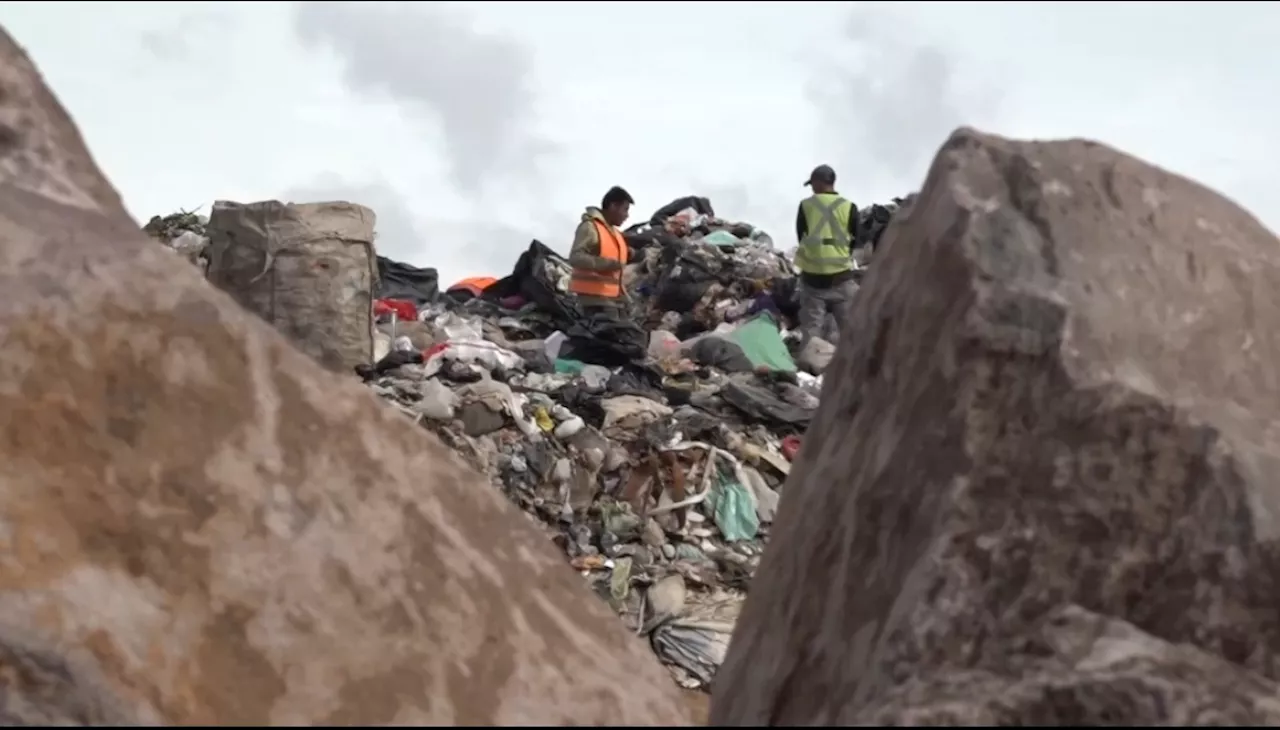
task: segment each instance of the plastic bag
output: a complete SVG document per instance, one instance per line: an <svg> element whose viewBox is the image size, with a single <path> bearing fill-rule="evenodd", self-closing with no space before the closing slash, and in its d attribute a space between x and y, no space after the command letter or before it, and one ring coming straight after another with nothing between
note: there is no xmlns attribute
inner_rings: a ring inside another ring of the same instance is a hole
<svg viewBox="0 0 1280 730"><path fill-rule="evenodd" d="M648 347L648 354L655 359L672 358L680 358L681 342L673 333L663 330L656 330L650 333Z"/></svg>
<svg viewBox="0 0 1280 730"><path fill-rule="evenodd" d="M758 534L760 523L754 499L749 489L724 470L718 469L717 480L706 501L716 525L727 542L735 542L754 539Z"/></svg>
<svg viewBox="0 0 1280 730"><path fill-rule="evenodd" d="M680 668L693 682L681 682L685 686L709 686L723 661L743 602L740 596L718 595L705 598L697 605L685 605L680 616L661 622L650 635L651 646L663 662Z"/></svg>
<svg viewBox="0 0 1280 730"><path fill-rule="evenodd" d="M567 339L567 335L563 332L558 330L548 336L544 341L544 350L547 356L550 360L555 361L558 357L562 346Z"/></svg>
<svg viewBox="0 0 1280 730"><path fill-rule="evenodd" d="M478 364L491 371L500 368L507 370L523 368L524 360L517 354L486 341L450 342L433 353L424 361L425 375L429 377L435 375L441 368L445 360Z"/></svg>
<svg viewBox="0 0 1280 730"><path fill-rule="evenodd" d="M709 233L701 239L701 243L718 246L731 246L735 247L742 244L742 240L738 237L726 230L716 230Z"/></svg>
<svg viewBox="0 0 1280 730"><path fill-rule="evenodd" d="M457 405L457 398L453 391L436 379L432 378L423 382L419 389L423 398L414 405L414 410L425 418L437 421L448 421L453 418Z"/></svg>
<svg viewBox="0 0 1280 730"><path fill-rule="evenodd" d="M454 341L484 341L482 327L478 319L460 316L454 313L445 313L434 320L433 325L442 332L447 340Z"/></svg>
<svg viewBox="0 0 1280 730"><path fill-rule="evenodd" d="M692 207L688 207L673 215L668 220L674 222L687 231L702 225L708 220L708 216L703 215L699 213Z"/></svg>

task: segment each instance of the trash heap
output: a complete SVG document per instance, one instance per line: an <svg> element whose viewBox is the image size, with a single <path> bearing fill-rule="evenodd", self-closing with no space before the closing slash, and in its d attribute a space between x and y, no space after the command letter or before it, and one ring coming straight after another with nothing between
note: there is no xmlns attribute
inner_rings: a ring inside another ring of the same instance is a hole
<svg viewBox="0 0 1280 730"><path fill-rule="evenodd" d="M765 232L751 225L717 219L705 199L687 198L667 206L648 221L624 231L633 256L624 273L630 321L595 321L582 312L568 289L571 268L565 258L535 239L505 277L468 278L442 289L436 271L377 257L373 359L355 369L375 392L443 441L535 520L595 592L648 642L681 687L707 690L721 661L766 540L790 466L818 404L822 373L834 347L814 339L803 349L791 327L797 313L795 270ZM153 218L154 228L175 241L199 231Z"/></svg>
<svg viewBox="0 0 1280 730"><path fill-rule="evenodd" d="M869 246L873 249L878 247L881 237L887 228L895 213L901 208L908 205L915 200L917 193L912 193L904 197L896 197L888 204L874 204L859 211L859 228L861 239L860 244Z"/></svg>
<svg viewBox="0 0 1280 730"><path fill-rule="evenodd" d="M203 270L207 270L208 262L204 255L209 241L206 235L207 218L194 212L181 211L163 217L154 215L143 228L143 232L163 243L185 257Z"/></svg>

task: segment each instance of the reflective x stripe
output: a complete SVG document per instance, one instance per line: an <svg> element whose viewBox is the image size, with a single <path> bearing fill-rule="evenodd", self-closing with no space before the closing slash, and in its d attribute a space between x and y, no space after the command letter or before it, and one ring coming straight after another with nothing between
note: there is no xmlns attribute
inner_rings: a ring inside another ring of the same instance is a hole
<svg viewBox="0 0 1280 730"><path fill-rule="evenodd" d="M840 225L834 213L837 206L845 202L843 198L838 197L826 204L816 197L810 200L810 204L816 206L820 217L817 225L811 227L797 254L797 263L803 262L805 265L817 267L848 268L850 264L850 237L848 231ZM820 254L829 253L829 247L843 251L838 256L824 256ZM825 236L820 233L824 224L830 229L830 236Z"/></svg>
<svg viewBox="0 0 1280 730"><path fill-rule="evenodd" d="M797 258L801 260L803 263L818 266L841 266L849 269L850 261L849 257L842 256L838 257L822 257L814 258L805 254L805 250L802 248L799 253Z"/></svg>
<svg viewBox="0 0 1280 730"><path fill-rule="evenodd" d="M849 248L851 241L848 231L843 227L839 225L837 218L834 214L836 207L845 202L843 198L838 197L825 204L815 196L812 200L812 205L816 206L820 217L820 223L825 224L829 227L831 235L819 238L817 232L811 229L804 245L822 245L824 241L831 241L833 244ZM822 226L818 225L819 231Z"/></svg>

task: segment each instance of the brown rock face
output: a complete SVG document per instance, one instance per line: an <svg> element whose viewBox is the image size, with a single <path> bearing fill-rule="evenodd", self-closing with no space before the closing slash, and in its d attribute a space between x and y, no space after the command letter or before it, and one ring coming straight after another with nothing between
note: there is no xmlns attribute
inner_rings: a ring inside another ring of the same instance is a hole
<svg viewBox="0 0 1280 730"><path fill-rule="evenodd" d="M0 620L0 724L661 724L686 722L684 707L666 675L502 498L424 434L352 381L329 374L203 280L196 269L145 240L89 156L74 126L20 48L0 31Z"/></svg>
<svg viewBox="0 0 1280 730"><path fill-rule="evenodd" d="M829 370L819 412L790 476L769 546L713 692L712 724L1270 724L1280 722L1277 652L1280 648L1280 488L1274 480L1280 472L1280 245L1256 220L1213 191L1086 140L1024 144L961 130L942 147L918 201L891 229L852 317L855 336L844 338Z"/></svg>

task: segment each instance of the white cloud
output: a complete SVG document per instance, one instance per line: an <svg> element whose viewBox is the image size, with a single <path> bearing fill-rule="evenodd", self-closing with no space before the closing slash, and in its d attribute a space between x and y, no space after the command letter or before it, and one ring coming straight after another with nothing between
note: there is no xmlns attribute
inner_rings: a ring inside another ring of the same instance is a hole
<svg viewBox="0 0 1280 730"><path fill-rule="evenodd" d="M709 194L723 213L762 225L786 247L805 174L819 162L836 165L844 192L863 205L915 189L944 135L958 123L1025 137L1085 136L1100 139L1224 190L1274 225L1280 222L1280 194L1270 162L1280 153L1280 106L1271 90L1280 74L1280 52L1268 30L1277 27L1280 9L1267 3L928 3L756 2L729 6L708 2L527 3L495 0L471 3L376 3L11 2L0 5L0 21L30 50L138 219L223 198L249 200L300 194L349 196L378 209L382 250L450 277L505 271L533 237L564 250L583 206L596 203L609 185L622 184L637 198L637 219L673 198L692 193Z"/></svg>
<svg viewBox="0 0 1280 730"><path fill-rule="evenodd" d="M818 112L823 136L834 141L832 152L842 179L854 181L849 193L871 181L888 180L905 191L919 184L943 139L960 125L985 126L997 119L1000 95L976 74L891 8L885 9L857 8L842 22L842 41L810 78L808 92Z"/></svg>
<svg viewBox="0 0 1280 730"><path fill-rule="evenodd" d="M525 44L505 34L488 33L475 29L461 12L441 5L365 2L301 2L296 5L293 23L304 46L330 48L341 59L343 84L358 97L387 96L430 137L440 135L440 150L449 160L452 179L468 195L492 188L484 184L498 178L519 182L537 175L539 159L555 148L531 130L529 122L535 112L530 79L534 55Z"/></svg>

